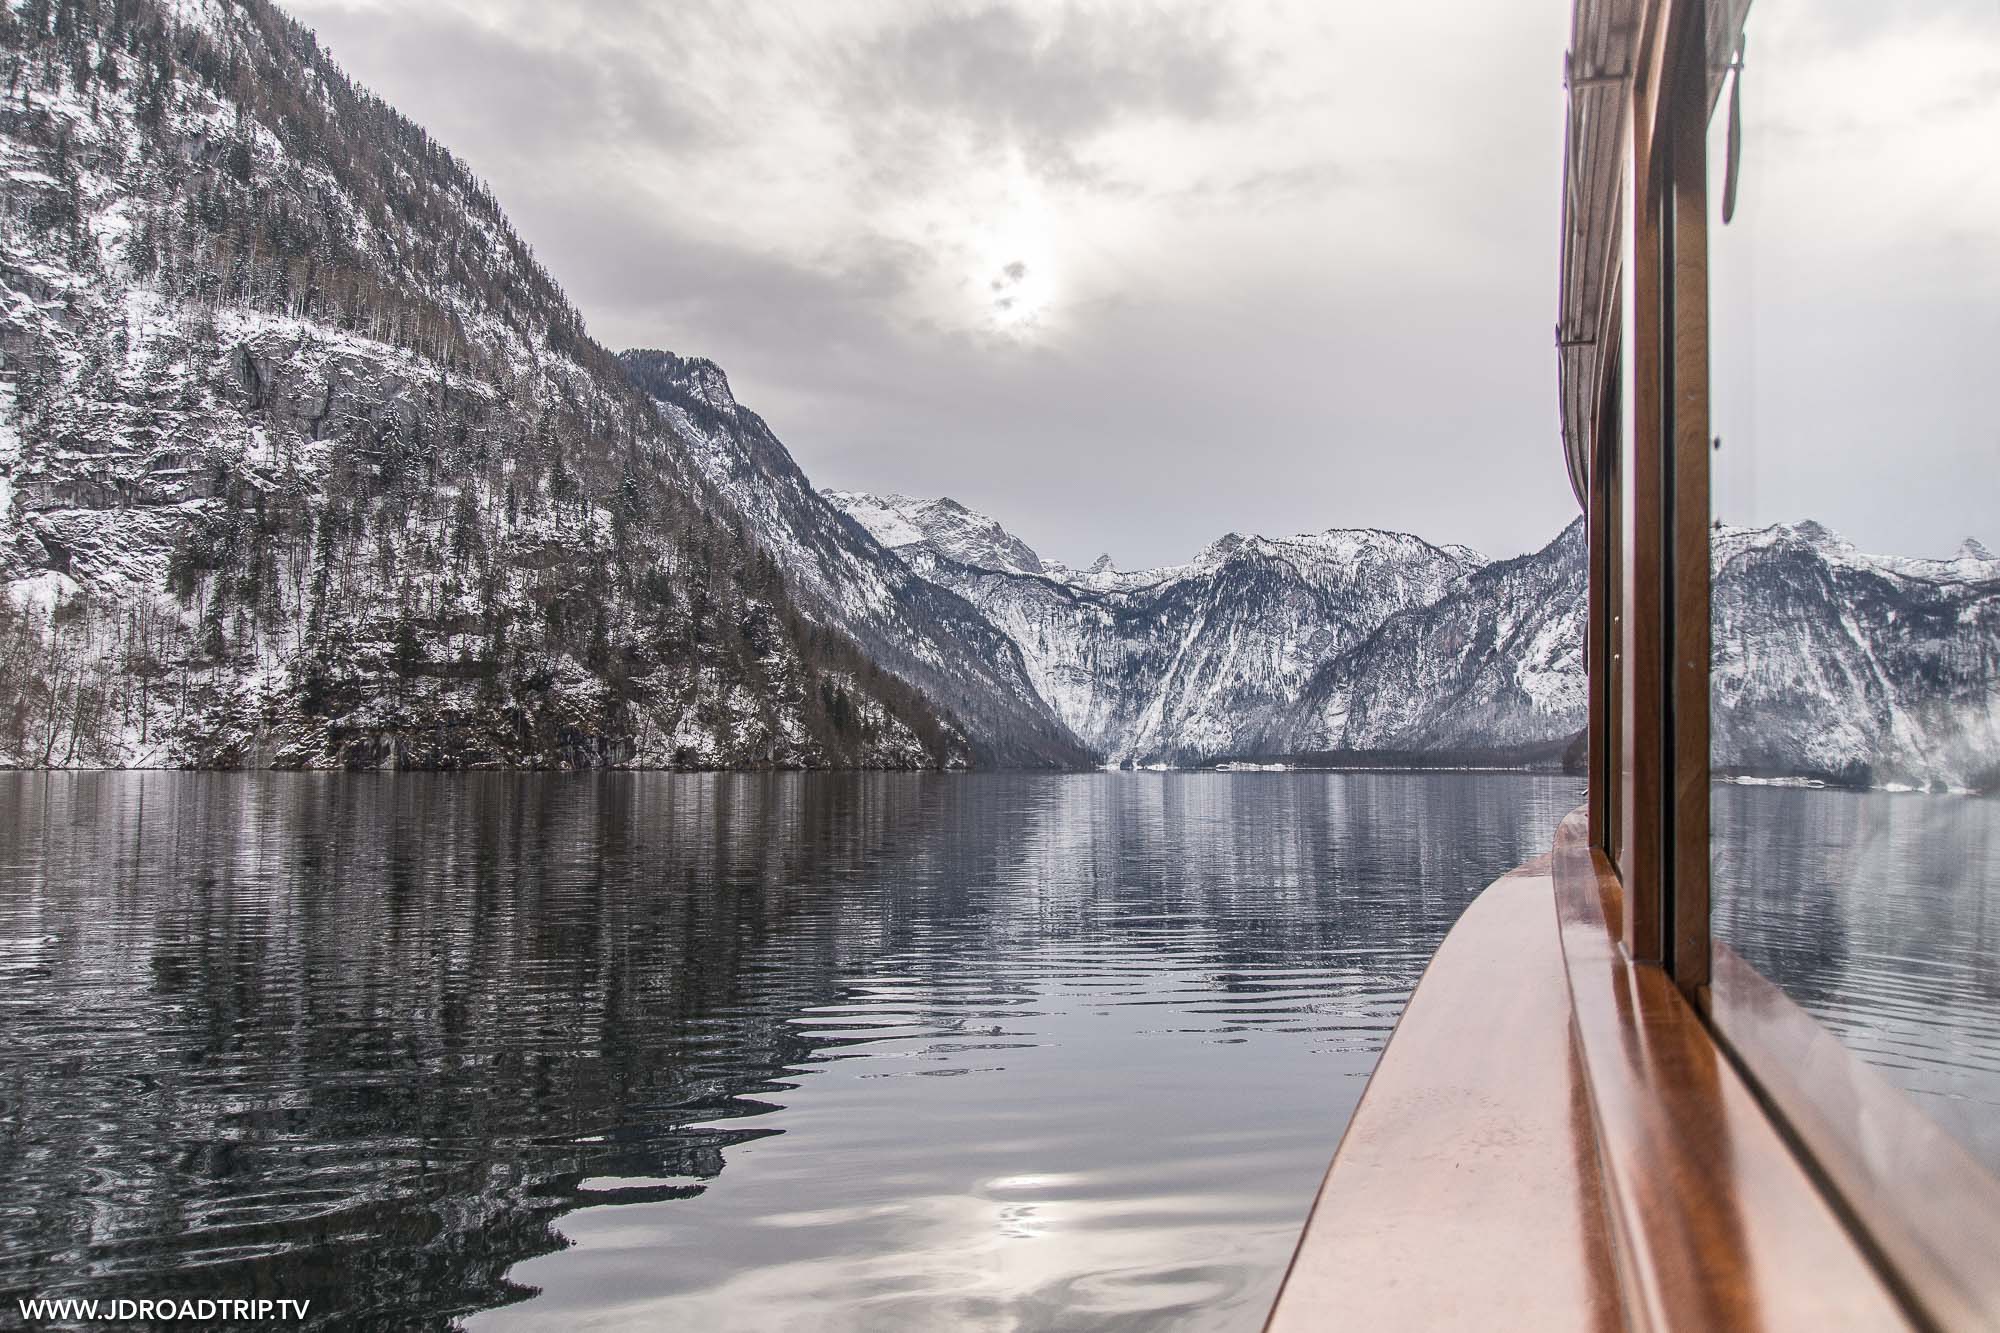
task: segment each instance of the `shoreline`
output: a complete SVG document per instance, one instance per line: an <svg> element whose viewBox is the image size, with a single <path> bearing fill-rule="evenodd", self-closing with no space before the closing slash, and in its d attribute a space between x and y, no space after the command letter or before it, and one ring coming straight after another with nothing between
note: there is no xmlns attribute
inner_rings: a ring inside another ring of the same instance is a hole
<svg viewBox="0 0 2000 1333"><path fill-rule="evenodd" d="M0 775L64 775L157 774L255 776L270 775L372 777L413 776L440 777L508 776L565 778L650 775L756 777L899 775L971 776L995 774L1017 774L1059 777L1092 774L1250 776L1366 774L1510 775L1583 779L1584 775L1545 765L1358 762L1345 764L1228 761L1201 765L1113 765L1067 768L985 767L957 768L869 767L819 767L687 768L620 766L569 768L510 766L447 768L292 768L136 766L128 767L53 767L0 765ZM1713 786L1991 799L1999 793L1969 788L1924 787L1906 783L1856 784L1829 780L1817 775L1717 774Z"/></svg>

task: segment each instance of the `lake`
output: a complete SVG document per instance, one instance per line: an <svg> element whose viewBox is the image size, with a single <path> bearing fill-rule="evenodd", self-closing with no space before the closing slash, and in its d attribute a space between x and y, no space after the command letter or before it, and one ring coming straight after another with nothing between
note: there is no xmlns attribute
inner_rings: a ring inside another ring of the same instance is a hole
<svg viewBox="0 0 2000 1333"><path fill-rule="evenodd" d="M158 774L0 775L0 1292L49 1295L309 1297L317 1323L473 1327L1257 1329L1361 1085L1433 948L1484 883L1543 850L1582 792L1575 780L1514 775L1320 774L355 776ZM1812 810L1849 793L1753 793L1755 818L1788 818L1814 837L1848 826ZM1867 934L1849 922L1818 983L1852 1008ZM1867 912L1852 896L1800 892L1779 939L1796 939L1802 913ZM1891 1031L1881 1049L1923 1065Z"/></svg>

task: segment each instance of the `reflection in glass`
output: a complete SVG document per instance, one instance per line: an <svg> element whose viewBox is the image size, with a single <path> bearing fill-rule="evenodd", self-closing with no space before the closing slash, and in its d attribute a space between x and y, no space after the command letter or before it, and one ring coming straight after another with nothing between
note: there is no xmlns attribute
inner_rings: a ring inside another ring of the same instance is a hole
<svg viewBox="0 0 2000 1333"><path fill-rule="evenodd" d="M1986 545L2000 536L2000 485L1994 481L2000 384L1990 361L2000 342L2000 174L1986 168L2000 133L2000 11L1991 6L1830 6L1815 0L1756 0L1748 15L1741 82L1740 180L1733 220L1719 218L1730 147L1728 96L1710 123L1711 417L1714 433L1712 761L1719 781L1714 818L1715 931L2000 1170L2000 989L1993 962L2000 944L2000 810L2000 565Z"/></svg>

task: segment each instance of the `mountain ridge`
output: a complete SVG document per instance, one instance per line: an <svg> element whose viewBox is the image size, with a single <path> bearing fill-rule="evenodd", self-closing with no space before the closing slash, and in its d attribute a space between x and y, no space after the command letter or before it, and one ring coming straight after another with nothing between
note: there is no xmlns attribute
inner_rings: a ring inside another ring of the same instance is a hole
<svg viewBox="0 0 2000 1333"><path fill-rule="evenodd" d="M1320 665L1400 610L1435 600L1481 559L1465 548L1440 548L1409 534L1373 529L1339 529L1278 539L1232 534L1211 544L1189 562L1153 570L1119 571L1103 562L1085 572L1040 560L1026 544L984 515L942 514L930 503L852 492L828 492L858 520L876 524L884 538L916 571L966 597L1017 643L1044 698L1074 732L1112 762L1191 761L1254 744L1266 716L1300 689ZM998 561L989 558L994 549L1027 551L1035 563Z"/></svg>
<svg viewBox="0 0 2000 1333"><path fill-rule="evenodd" d="M963 766L974 752L962 725L843 636L800 616L776 567L580 316L464 162L341 72L305 29L263 0L125 0L109 7L0 7L0 45L17 56L0 128L0 673L0 762L41 766L550 767Z"/></svg>
<svg viewBox="0 0 2000 1333"><path fill-rule="evenodd" d="M1093 758L1048 709L1030 681L1015 645L997 632L975 608L951 591L915 575L904 561L889 552L868 530L823 498L761 417L738 403L721 368L705 358L686 358L658 349L631 349L619 355L626 372L677 424L695 463L710 484L730 501L761 545L779 560L791 590L810 618L853 639L876 662L936 700L967 728L976 754L985 764L1084 766Z"/></svg>
<svg viewBox="0 0 2000 1333"><path fill-rule="evenodd" d="M1582 725L1580 527L1507 562L1386 529L1337 529L1282 538L1228 533L1182 564L1132 571L1049 562L998 522L956 501L818 491L713 360L601 347L480 179L425 131L346 78L306 30L264 0L122 0L111 6L0 5L0 48L16 53L0 136L0 765L342 767L932 767L1179 763L1304 753L1560 753ZM1965 789L2000 787L2000 564L1972 538L1944 561L1871 556L1811 522L1717 533L1714 759L1721 772Z"/></svg>
<svg viewBox="0 0 2000 1333"><path fill-rule="evenodd" d="M961 590L1037 660L1058 711L1115 763L1177 765L1350 755L1428 764L1453 756L1484 762L1555 764L1575 749L1588 706L1581 642L1586 587L1581 519L1539 550L1504 560L1377 529L1335 529L1283 539L1227 534L1189 562L1150 571L1074 570L1039 559L1035 575L983 567L974 561L1005 527L986 517L926 528L920 502L832 491L828 497L878 517L896 550L926 575ZM1756 528L1720 528L1715 535L1714 765L1722 776L1795 776L1846 784L1991 790L2000 785L2000 564L1973 538L1946 560L1870 555L1811 520ZM1232 585L1246 603L1308 576L1283 554L1329 556L1338 564L1383 538L1406 540L1461 562L1460 575L1361 619L1348 636L1316 636L1310 616L1291 627L1300 637L1282 643L1284 626L1268 626L1267 661L1322 653L1309 670L1244 690L1212 676L1205 687L1229 694L1225 720L1176 707L1167 670L1136 686L1143 699L1118 718L1086 706L1157 638L1154 655L1186 661L1189 636L1242 630L1225 617L1206 625L1167 614L1167 592L1262 563L1262 588ZM1092 608L1127 644L1123 656L1107 660L1089 617ZM966 527L982 534L978 550L958 544Z"/></svg>

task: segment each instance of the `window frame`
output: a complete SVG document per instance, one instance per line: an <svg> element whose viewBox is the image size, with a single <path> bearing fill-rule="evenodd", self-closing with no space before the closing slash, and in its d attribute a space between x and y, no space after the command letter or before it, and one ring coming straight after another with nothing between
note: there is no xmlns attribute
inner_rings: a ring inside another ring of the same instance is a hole
<svg viewBox="0 0 2000 1333"><path fill-rule="evenodd" d="M1584 644L1589 677L1587 838L1623 905L1611 927L1631 964L1662 969L1696 1012L1870 1261L1919 1327L1986 1327L2000 1311L2000 1273L1982 1239L2000 1234L2000 1182L1917 1107L1710 931L1711 458L1708 393L1707 134L1751 0L1574 0L1577 43L1605 73L1571 79L1560 343L1566 454L1587 522L1589 587Z"/></svg>

